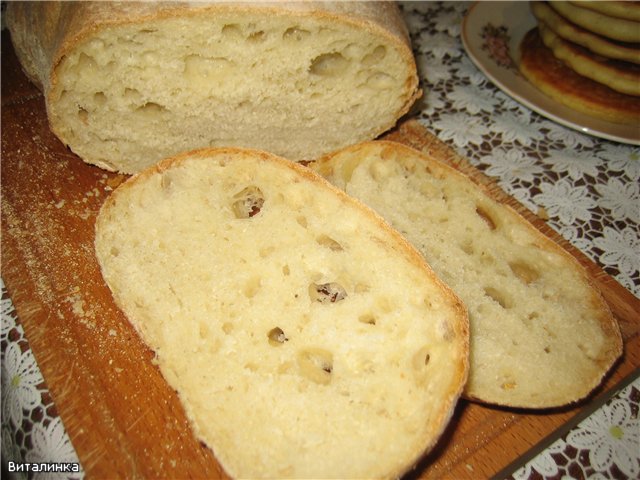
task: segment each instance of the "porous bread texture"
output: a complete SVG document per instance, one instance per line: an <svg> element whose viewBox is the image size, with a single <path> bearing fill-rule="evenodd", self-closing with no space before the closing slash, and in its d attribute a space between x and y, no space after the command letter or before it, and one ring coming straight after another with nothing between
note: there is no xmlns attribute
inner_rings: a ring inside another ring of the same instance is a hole
<svg viewBox="0 0 640 480"><path fill-rule="evenodd" d="M399 9L392 3L332 2L182 3L132 2L31 2L10 4L7 19L16 51L26 71L44 90L51 128L56 135L85 161L116 172L135 173L165 157L200 147L235 146L258 148L296 160L308 160L358 141L372 139L395 125L421 93L408 36Z"/></svg>
<svg viewBox="0 0 640 480"><path fill-rule="evenodd" d="M208 445L229 475L241 478L391 478L400 476L434 445L451 416L466 379L468 356L468 325L465 307L435 275L412 246L372 211L335 188L307 168L265 153L236 149L211 149L185 154L163 162L123 183L106 201L96 221L95 249L103 274L118 305L157 356L157 362L167 381L178 393L198 437Z"/></svg>
<svg viewBox="0 0 640 480"><path fill-rule="evenodd" d="M495 201L467 177L436 159L397 143L380 141L353 146L310 165L334 184L372 207L411 242L421 252L437 274L456 292L468 308L470 324L470 372L464 395L485 402L513 407L536 408L558 407L582 399L595 388L622 352L621 336L616 322L602 298L576 260L538 231L512 209Z"/></svg>

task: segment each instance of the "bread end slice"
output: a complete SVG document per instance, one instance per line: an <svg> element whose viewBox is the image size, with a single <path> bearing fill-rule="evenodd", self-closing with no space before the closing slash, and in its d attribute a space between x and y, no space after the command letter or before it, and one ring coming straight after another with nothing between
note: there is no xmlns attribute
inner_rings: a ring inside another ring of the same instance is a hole
<svg viewBox="0 0 640 480"><path fill-rule="evenodd" d="M376 141L354 146L323 158L311 166L338 187L372 207L417 248L440 277L457 293L469 310L471 340L469 380L465 389L466 397L493 404L526 408L548 408L566 405L586 397L602 380L622 352L621 335L616 321L600 293L578 261L536 229L512 208L491 198L485 190L458 171L434 158L396 142Z"/></svg>

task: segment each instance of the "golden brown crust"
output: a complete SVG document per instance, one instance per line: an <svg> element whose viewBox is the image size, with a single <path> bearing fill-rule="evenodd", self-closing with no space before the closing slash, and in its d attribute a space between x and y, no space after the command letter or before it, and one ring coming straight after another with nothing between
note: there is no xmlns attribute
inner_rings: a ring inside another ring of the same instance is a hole
<svg viewBox="0 0 640 480"><path fill-rule="evenodd" d="M522 57L519 67L521 73L533 84L551 98L575 110L610 122L626 124L638 124L640 120L640 98L618 92L602 84L578 74L559 60L555 58L553 53L543 44L536 28L528 32L523 39L521 46Z"/></svg>

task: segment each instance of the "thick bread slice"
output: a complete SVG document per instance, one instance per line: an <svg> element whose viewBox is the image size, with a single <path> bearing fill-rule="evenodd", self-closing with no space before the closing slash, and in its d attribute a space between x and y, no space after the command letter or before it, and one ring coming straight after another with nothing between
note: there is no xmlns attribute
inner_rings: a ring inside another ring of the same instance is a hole
<svg viewBox="0 0 640 480"><path fill-rule="evenodd" d="M420 250L437 274L454 289L469 309L471 340L469 380L464 393L469 397L491 403L515 407L536 408L561 406L585 397L596 387L622 351L621 336L616 322L603 299L576 260L532 226L512 209L491 199L481 188L461 173L435 159L398 143L379 141L357 145L320 160L311 166L336 185L375 209Z"/></svg>
<svg viewBox="0 0 640 480"><path fill-rule="evenodd" d="M105 203L97 219L95 246L102 271L115 299L147 344L156 352L158 364L168 383L177 391L198 437L210 446L229 475L242 478L360 478L397 477L411 467L438 439L449 419L467 376L468 328L465 306L433 273L416 250L370 209L343 193L305 167L265 153L236 149L211 149L189 153L167 160L123 183Z"/></svg>
<svg viewBox="0 0 640 480"><path fill-rule="evenodd" d="M10 2L6 16L14 47L27 74L43 89L51 128L56 135L86 162L114 171L134 173L165 157L200 147L241 146L263 149L293 160L311 159L359 141L372 139L394 125L421 94L408 34L399 9L393 2L309 2Z"/></svg>

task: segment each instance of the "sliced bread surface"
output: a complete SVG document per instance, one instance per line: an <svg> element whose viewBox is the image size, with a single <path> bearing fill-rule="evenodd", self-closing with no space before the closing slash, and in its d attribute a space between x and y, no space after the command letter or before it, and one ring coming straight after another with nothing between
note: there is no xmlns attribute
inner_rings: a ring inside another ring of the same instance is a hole
<svg viewBox="0 0 640 480"><path fill-rule="evenodd" d="M468 364L468 321L464 305L433 273L416 250L372 210L342 192L305 167L263 152L230 148L202 150L175 157L137 175L118 187L104 204L96 222L95 254L116 302L157 357L158 365L170 386L176 390L198 437L208 445L229 475L240 478L392 478L402 475L433 447L448 422L466 380Z"/></svg>
<svg viewBox="0 0 640 480"><path fill-rule="evenodd" d="M310 166L337 186L371 206L416 247L440 277L451 286L469 309L471 342L469 380L465 389L466 396L489 403L522 408L545 408L562 406L582 399L596 387L622 352L622 341L618 326L602 297L577 261L556 244L543 235L509 206L495 202L484 190L461 173L434 158L396 142L378 141L354 146L319 160Z"/></svg>

